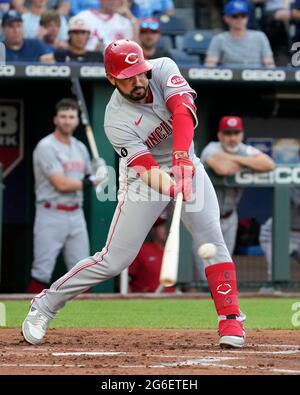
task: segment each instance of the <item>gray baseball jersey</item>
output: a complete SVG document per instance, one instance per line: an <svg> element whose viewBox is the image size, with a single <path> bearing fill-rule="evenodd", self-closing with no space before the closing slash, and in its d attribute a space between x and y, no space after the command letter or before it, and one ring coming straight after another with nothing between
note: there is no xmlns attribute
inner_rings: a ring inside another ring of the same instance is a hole
<svg viewBox="0 0 300 395"><path fill-rule="evenodd" d="M91 164L89 155L87 149L84 144L72 136L70 145L65 144L56 139L54 134L50 134L41 140L37 145L33 153L33 163L35 179L35 183L36 203L42 203L46 201L62 204L69 205L77 204L82 205L83 198L83 194L81 190L67 193L62 193L55 189L49 180L49 176L58 173L64 173L65 176L75 179L82 180L86 174L91 174Z"/></svg>
<svg viewBox="0 0 300 395"><path fill-rule="evenodd" d="M243 190L240 188L229 188L216 188L216 192L218 197L221 215L222 216L231 211L235 210L241 198ZM201 155L201 160L204 164L209 158L218 153L222 152L226 152L220 142L211 142L204 148ZM252 146L241 143L238 150L236 154L243 156L256 156L261 154L262 152Z"/></svg>
<svg viewBox="0 0 300 395"><path fill-rule="evenodd" d="M58 173L62 173L69 178L81 180L85 175L91 173L91 163L87 148L77 139L72 137L69 145L61 143L54 135L50 134L38 143L33 153L33 161L35 180L36 204L36 210L34 226L34 258L31 270L31 277L43 283L49 283L56 263L57 257L62 250L66 267L70 270L76 262L89 254L89 241L84 214L81 208L71 211L57 209L57 205L68 206L82 206L83 196L82 191L63 193L58 191L50 182L49 176ZM45 203L50 203L50 207L45 207Z"/></svg>
<svg viewBox="0 0 300 395"><path fill-rule="evenodd" d="M136 256L149 231L156 220L169 203L170 199L141 199L143 193L142 188L144 184L129 165L135 159L150 152L156 160L162 167L171 165L173 140L172 117L166 106L166 100L176 94L189 93L195 97L195 92L181 75L177 66L171 59L165 58L150 60L153 65L152 76L149 82L153 97L153 101L148 104L132 103L115 90L107 106L104 124L106 133L114 148L120 157L120 190L118 196L119 201L114 214L105 246L101 251L77 263L75 267L64 276L51 285L50 289L38 295L32 304L49 317L53 317L58 310L63 307L66 302L86 289L116 275L129 266ZM195 175L193 179L193 200L184 202L182 212L182 220L186 227L190 231L197 246L208 242L213 243L217 246L217 253L211 260L211 264L222 262L231 262L232 259L224 242L219 221L220 216L217 199L214 189L199 159L194 154L193 142L189 151L195 166ZM142 187L137 189L133 187L136 181Z"/></svg>
<svg viewBox="0 0 300 395"><path fill-rule="evenodd" d="M294 187L291 192L291 202L290 206L291 210L290 216L291 223L290 223L289 246L289 253L293 255L300 264L300 187ZM260 244L265 254L267 260L268 266L268 279L271 280L272 278L272 218L269 218L261 227L259 236Z"/></svg>

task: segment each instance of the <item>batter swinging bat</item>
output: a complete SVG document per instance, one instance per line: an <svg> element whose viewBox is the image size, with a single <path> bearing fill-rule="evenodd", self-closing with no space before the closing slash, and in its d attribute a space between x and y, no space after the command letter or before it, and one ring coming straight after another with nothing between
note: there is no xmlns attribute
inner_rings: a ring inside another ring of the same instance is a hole
<svg viewBox="0 0 300 395"><path fill-rule="evenodd" d="M81 113L81 121L85 128L85 130L88 141L91 151L93 159L98 159L100 155L99 154L97 146L95 140L93 131L90 123L89 116L86 105L84 97L79 80L77 77L73 77L75 78L71 78L72 86L72 91L75 96L76 96Z"/></svg>
<svg viewBox="0 0 300 395"><path fill-rule="evenodd" d="M180 222L181 212L182 206L183 196L182 192L177 194L175 206L172 220L168 236L164 250L160 275L160 284L166 287L173 286L177 282L178 270L179 251L180 239Z"/></svg>

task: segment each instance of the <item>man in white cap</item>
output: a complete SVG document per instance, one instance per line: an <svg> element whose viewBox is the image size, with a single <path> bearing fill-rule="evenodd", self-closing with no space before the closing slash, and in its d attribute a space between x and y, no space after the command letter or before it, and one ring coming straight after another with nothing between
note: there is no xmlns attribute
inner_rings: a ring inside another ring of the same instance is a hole
<svg viewBox="0 0 300 395"><path fill-rule="evenodd" d="M68 49L62 48L57 50L54 54L56 62L83 62L88 63L103 62L103 54L99 51L90 51L85 48L90 37L90 29L88 25L85 20L77 16L75 16L70 19L68 29L69 38L68 43Z"/></svg>

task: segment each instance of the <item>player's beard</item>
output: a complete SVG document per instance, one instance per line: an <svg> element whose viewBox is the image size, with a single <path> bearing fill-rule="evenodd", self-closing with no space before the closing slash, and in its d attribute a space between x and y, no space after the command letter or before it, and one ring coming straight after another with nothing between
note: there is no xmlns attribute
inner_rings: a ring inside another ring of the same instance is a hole
<svg viewBox="0 0 300 395"><path fill-rule="evenodd" d="M234 146L230 146L223 144L223 147L226 152L234 154L238 152L239 151L240 143Z"/></svg>
<svg viewBox="0 0 300 395"><path fill-rule="evenodd" d="M116 86L121 95L127 99L133 101L137 102L143 100L146 96L148 87L146 88L142 86L138 86L133 89L130 93L131 94L126 94L117 86ZM141 90L141 93L139 94L134 94L137 90Z"/></svg>
<svg viewBox="0 0 300 395"><path fill-rule="evenodd" d="M72 135L74 131L74 127L72 126L56 125L56 129L60 132L60 134L66 137L68 137Z"/></svg>

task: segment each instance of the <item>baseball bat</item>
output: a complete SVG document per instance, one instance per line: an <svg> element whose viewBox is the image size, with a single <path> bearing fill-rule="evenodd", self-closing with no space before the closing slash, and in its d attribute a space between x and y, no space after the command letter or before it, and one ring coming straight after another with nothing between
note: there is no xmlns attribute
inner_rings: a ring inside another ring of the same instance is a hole
<svg viewBox="0 0 300 395"><path fill-rule="evenodd" d="M160 284L166 287L171 287L177 282L178 272L179 249L180 241L180 221L182 205L183 200L183 196L182 192L177 194L175 206L171 224L168 236L164 250L161 269L160 274Z"/></svg>
<svg viewBox="0 0 300 395"><path fill-rule="evenodd" d="M85 100L81 87L79 80L77 77L73 77L72 79L71 77L72 87L72 91L75 96L76 96L78 104L80 109L81 115L81 121L85 128L85 130L88 141L91 151L93 159L97 159L100 157L98 149L96 143L93 131L91 125L88 112L87 109Z"/></svg>

